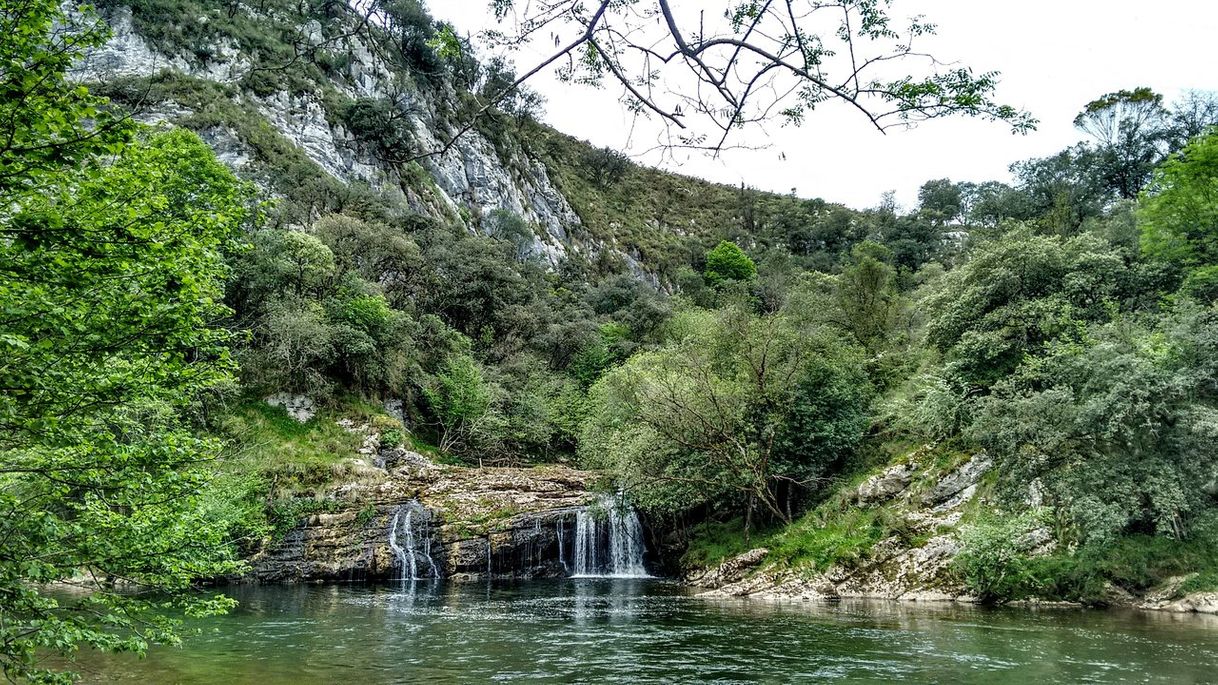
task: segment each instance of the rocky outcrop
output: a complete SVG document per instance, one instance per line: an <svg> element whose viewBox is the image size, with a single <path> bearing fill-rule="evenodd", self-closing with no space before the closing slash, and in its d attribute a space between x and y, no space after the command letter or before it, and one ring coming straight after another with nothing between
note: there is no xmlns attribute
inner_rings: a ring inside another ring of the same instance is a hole
<svg viewBox="0 0 1218 685"><path fill-rule="evenodd" d="M390 543L390 528L403 507L416 503L426 510L430 520L424 538L412 541L420 549L426 548L440 575L447 578L496 577L530 578L566 575L559 549L573 529L575 514L593 498L588 488L596 475L562 467L476 469L434 465L419 456L405 460L378 482L348 484L335 489L325 501L327 511L308 516L281 540L268 541L248 559L249 569L243 581L356 580L402 577L404 570Z"/></svg>
<svg viewBox="0 0 1218 685"><path fill-rule="evenodd" d="M1129 597L1127 601L1120 604L1131 604L1139 608L1176 613L1194 613L1218 615L1218 591L1183 593L1181 587L1196 574L1170 578L1166 583L1154 589L1141 598Z"/></svg>
<svg viewBox="0 0 1218 685"><path fill-rule="evenodd" d="M992 465L986 454L978 454L942 474L919 462L928 450L919 450L908 456L903 463L892 465L865 480L852 492L845 494L845 500L861 507L885 506L904 520L905 533L880 539L861 560L834 564L820 571L767 564L765 550L753 550L722 563L719 567L689 577L691 582L706 589L705 595L810 599L875 598L929 601L973 601L952 572L952 563L960 548L957 528L966 505L975 497L982 479ZM1029 541L1029 546L1042 546L1044 540Z"/></svg>
<svg viewBox="0 0 1218 685"><path fill-rule="evenodd" d="M517 214L535 229L531 243L522 247L522 252L556 264L569 252L583 252L593 255L607 247L594 242L581 242L581 219L551 179L547 167L521 150L500 150L476 130L466 131L448 145L455 132L441 113L443 102L457 102L457 95L447 85L418 86L409 75L397 72L356 34L334 47L347 58L341 72L332 75L326 85L343 97L384 99L397 103L420 151L445 151L420 157L416 169L427 177L426 192L422 192L398 163L386 162L326 111L320 83L316 92L243 93L240 98L255 107L262 117L324 172L342 182L368 185L412 210L448 222L462 222L472 230L495 209ZM200 46L194 55L166 54L137 32L129 8L117 7L104 17L113 29L109 43L91 52L72 73L81 82L104 82L119 78L148 77L167 70L238 88L252 65L230 39L219 38L214 45ZM215 149L219 158L238 172L257 177L250 164L255 152L224 126L197 131ZM160 102L136 114L142 121L175 123L191 112L176 102ZM303 41L321 41L321 25L311 19L298 28Z"/></svg>
<svg viewBox="0 0 1218 685"><path fill-rule="evenodd" d="M756 548L731 558L717 566L706 569L702 569L687 577L686 581L695 586L710 587L721 587L745 580L764 560L769 551L765 548Z"/></svg>
<svg viewBox="0 0 1218 685"><path fill-rule="evenodd" d="M891 499L905 490L910 483L916 470L916 465L909 463L892 465L879 474L870 477L857 487L855 499L858 504L862 506L874 505Z"/></svg>

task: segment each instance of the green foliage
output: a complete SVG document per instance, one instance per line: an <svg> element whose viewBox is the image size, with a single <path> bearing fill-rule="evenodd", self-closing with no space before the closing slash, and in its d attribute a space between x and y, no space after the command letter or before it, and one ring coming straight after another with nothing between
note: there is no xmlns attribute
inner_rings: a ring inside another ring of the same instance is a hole
<svg viewBox="0 0 1218 685"><path fill-rule="evenodd" d="M475 360L466 354L451 359L445 368L436 375L430 386L424 389L425 396L440 426L440 449L449 452L459 449L468 449L476 446L489 427L498 418L494 409L497 402L496 388L485 382L482 370Z"/></svg>
<svg viewBox="0 0 1218 685"><path fill-rule="evenodd" d="M846 329L868 350L877 351L887 347L901 323L905 302L897 290L896 271L889 263L892 257L891 250L868 240L853 247L851 262L842 272L834 289L834 299Z"/></svg>
<svg viewBox="0 0 1218 685"><path fill-rule="evenodd" d="M1028 511L1016 516L987 518L975 524L965 527L962 536L962 550L954 561L967 587L983 601L991 601L1037 597L1048 598L1057 596L1049 593L1054 579L1044 559L1032 559L1026 555L1027 545L1035 531L1043 527L1042 517L1038 512Z"/></svg>
<svg viewBox="0 0 1218 685"><path fill-rule="evenodd" d="M1218 265L1211 265L1193 269L1183 281L1178 293L1183 296L1203 304L1218 301Z"/></svg>
<svg viewBox="0 0 1218 685"><path fill-rule="evenodd" d="M607 373L591 390L591 406L580 447L587 464L609 469L640 505L658 514L676 514L704 504L746 504L748 521L755 506L774 518L787 518L793 485L814 480L857 443L865 423L866 383L858 358L824 331L801 329L784 313L758 316L736 305L719 311L685 310L672 322L667 343L659 349L634 355L622 366Z"/></svg>
<svg viewBox="0 0 1218 685"><path fill-rule="evenodd" d="M183 463L203 531L247 551L334 503L324 490L365 473L353 458L360 438L334 424L355 412L377 422L383 446L406 445L442 462L504 464L571 459L605 469L654 515L734 522L699 527L687 561L707 564L760 542L771 548L770 562L821 569L838 562L865 561L874 542L894 534L917 544L892 510L859 510L830 491L844 476L884 461L893 445L947 439L939 458L984 447L996 458L996 493L1016 512L1030 482L1046 497L1055 534L1081 551L1028 559L1001 547L1020 531L999 527L974 542L970 581L990 596L1095 596L1098 578L1139 586L1176 568L1161 560L1193 543L1212 498L1214 418L1214 250L1206 243L1213 181L1204 137L1159 169L1135 213L1115 199L1138 190L1150 164L1216 119L1203 97L1175 110L1141 89L1093 101L1078 123L1097 140L1012 166L1015 184L927 181L915 212L903 213L891 197L867 211L670 175L556 133L534 121L540 101L501 60L483 64L453 27L433 21L420 0L389 1L360 38L394 70L390 97L349 99L361 75L346 52L350 7L340 4L207 5L196 0L137 0L130 4L137 31L159 49L207 68L218 45L234 44L254 68L237 84L220 84L171 72L98 84L118 104L184 112L171 121L251 152L250 172L280 198L245 246L213 246L233 268L223 309L213 283L222 273L212 256L178 269L174 251L245 215L245 190L217 199L206 192L231 183L181 139L183 165L161 154L156 161L204 193L141 171L121 146L131 126L110 115L104 103L59 78L73 52L49 50L28 61L57 10L35 3L30 27L6 44L3 112L15 153L0 159L0 191L22 195L11 211L62 213L64 226L111 227L100 183L135 197L133 221L168 229L188 214L202 223L151 257L129 245L133 287L155 295L134 308L156 321L158 302L207 291L209 308L168 365L115 366L123 382L79 387L96 393L162 380L184 364L199 371L183 393L159 395L114 422L114 443L170 434L165 452L215 456L219 446L180 428L178 399L193 398L232 369L218 319L244 333L236 350L245 398L285 390L309 393L321 404L318 418L303 425L257 401L201 411L228 445L207 484ZM462 129L468 115L518 183L539 160L582 220L570 230L570 257L553 268L532 257L538 229L513 212L466 203L450 208L417 156L414 101L434 106L438 139ZM402 183L384 195L328 175L261 113L266 96L282 93L320 101L330 125L344 127ZM1019 113L986 101L995 76L958 71L882 84L897 111L913 117L964 110L1029 125ZM85 335L49 304L63 293L20 287L3 300L51 310L52 340L113 341ZM606 55L587 50L572 68L595 80L606 69ZM863 36L890 36L886 14L868 4ZM369 409L384 398L401 399L406 427ZM20 336L0 338L17 356L52 353ZM47 385L73 387L71 373L47 363ZM150 259L167 260L165 273L135 270ZM13 251L45 248L21 238L1 246ZM758 9L745 2L729 19L742 23ZM1191 557L1180 569L1202 571L1208 561Z"/></svg>
<svg viewBox="0 0 1218 685"><path fill-rule="evenodd" d="M965 264L943 277L924 306L933 314L927 326L927 340L946 357L948 371L966 385L986 387L1014 371L1027 355L1042 353L1052 342L1078 340L1086 323L1108 321L1128 291L1130 273L1123 255L1110 245L1089 236L1067 239L1016 232L976 249Z"/></svg>
<svg viewBox="0 0 1218 685"><path fill-rule="evenodd" d="M1188 538L1183 540L1142 534L1124 536L1100 545L1087 545L1073 552L1058 550L1036 556L1028 555L1028 542L1036 529L1050 523L1041 513L1029 512L1020 515L1002 518L992 515L964 529L962 551L956 559L956 567L969 590L985 601L998 602L1025 599L1067 600L1102 605L1112 601L1111 585L1135 592L1144 591L1172 577L1186 577L1177 592L1184 593L1208 590L1216 586L1213 569L1218 565L1218 521L1212 511L1198 522Z"/></svg>
<svg viewBox="0 0 1218 685"><path fill-rule="evenodd" d="M744 534L744 518L736 518L726 522L704 521L693 526L689 532L689 540L681 560L681 567L686 569L711 568L733 557L748 551L759 545L759 541L766 538L764 533L746 538Z"/></svg>
<svg viewBox="0 0 1218 685"><path fill-rule="evenodd" d="M1218 264L1218 134L1211 134L1197 139L1158 168L1141 202L1139 217L1142 228L1142 245L1145 252L1153 258L1175 262L1187 267Z"/></svg>
<svg viewBox="0 0 1218 685"><path fill-rule="evenodd" d="M406 112L401 109L393 102L382 99L361 98L349 103L342 112L342 121L349 131L359 139L373 144L378 152L378 157L389 165L396 166L405 163L421 152L415 141L415 136Z"/></svg>
<svg viewBox="0 0 1218 685"><path fill-rule="evenodd" d="M195 433L184 419L195 400L231 379L230 334L214 326L228 312L221 302L227 269L222 259L250 215L250 194L196 137L185 132L154 134L114 123L86 89L65 81L65 70L83 51L103 40L88 15L65 17L54 2L4 3L0 9L0 28L4 33L0 74L7 142L0 152L0 288L0 456L0 532L0 668L9 680L64 680L40 667L38 657L47 651L67 654L80 645L115 651L143 651L149 643L176 641L171 609L200 613L224 610L230 602L189 593L196 582L237 568L224 543L225 522L204 517L205 460L215 457L220 445ZM48 588L70 581L95 590L75 599L59 600ZM120 582L163 598L119 591Z"/></svg>
<svg viewBox="0 0 1218 685"><path fill-rule="evenodd" d="M709 282L715 285L719 285L729 281L748 281L756 277L756 266L752 259L737 245L728 241L721 241L718 245L706 254L704 275Z"/></svg>
<svg viewBox="0 0 1218 685"><path fill-rule="evenodd" d="M874 545L890 533L879 511L851 508L845 511L828 514L824 509L810 512L807 516L768 540L771 550L770 559L774 562L815 571L823 571L835 563L848 565L865 559Z"/></svg>
<svg viewBox="0 0 1218 685"><path fill-rule="evenodd" d="M351 475L351 459L355 457L362 442L362 436L344 429L335 422L340 418L347 418L352 412L351 404L343 402L323 411L307 423L300 423L281 408L271 406L260 400L248 400L226 413L216 431L233 445L223 464L224 468L236 472L257 475L258 481L254 486L270 499L285 499L312 492L337 478Z"/></svg>
<svg viewBox="0 0 1218 685"><path fill-rule="evenodd" d="M1010 484L1043 482L1049 501L1057 507L1069 538L1083 541L1111 539L1128 530L1182 536L1192 515L1209 501L1202 485L1213 480L1216 465L1209 459L1197 459L1214 437L1218 380L1212 358L1218 349L1218 311L1183 307L1148 328L1121 321L1093 331L1084 345L1061 345L995 386L994 393L980 402L980 413L972 429L977 441L991 448Z"/></svg>

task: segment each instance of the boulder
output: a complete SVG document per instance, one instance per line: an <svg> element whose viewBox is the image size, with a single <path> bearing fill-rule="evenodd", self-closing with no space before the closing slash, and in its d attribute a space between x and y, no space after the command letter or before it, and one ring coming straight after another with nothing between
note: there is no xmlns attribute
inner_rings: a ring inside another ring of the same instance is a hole
<svg viewBox="0 0 1218 685"><path fill-rule="evenodd" d="M968 488L976 486L993 465L991 458L987 455L982 453L973 457L941 479L924 493L921 498L924 505L933 506L946 503Z"/></svg>
<svg viewBox="0 0 1218 685"><path fill-rule="evenodd" d="M881 473L871 477L858 486L855 498L859 505L864 506L874 505L891 499L907 488L917 470L915 464L905 463L888 467Z"/></svg>

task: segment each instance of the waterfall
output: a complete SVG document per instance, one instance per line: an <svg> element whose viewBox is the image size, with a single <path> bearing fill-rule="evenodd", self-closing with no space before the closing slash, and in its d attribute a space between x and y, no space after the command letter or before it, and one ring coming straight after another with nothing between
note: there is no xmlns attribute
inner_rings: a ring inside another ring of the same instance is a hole
<svg viewBox="0 0 1218 685"><path fill-rule="evenodd" d="M604 497L595 509L583 508L576 513L574 564L574 577L648 577L643 561L644 547L641 524L636 512L618 498Z"/></svg>
<svg viewBox="0 0 1218 685"><path fill-rule="evenodd" d="M397 560L402 580L414 580L422 578L439 578L439 571L431 555L431 545L430 512L416 500L411 500L396 509L390 524L389 535L389 546ZM426 574L421 576L420 571Z"/></svg>
<svg viewBox="0 0 1218 685"><path fill-rule="evenodd" d="M563 518L560 516L557 520L557 532L558 554L559 561L564 571L568 574L570 574L570 570L566 560L564 549L564 531Z"/></svg>

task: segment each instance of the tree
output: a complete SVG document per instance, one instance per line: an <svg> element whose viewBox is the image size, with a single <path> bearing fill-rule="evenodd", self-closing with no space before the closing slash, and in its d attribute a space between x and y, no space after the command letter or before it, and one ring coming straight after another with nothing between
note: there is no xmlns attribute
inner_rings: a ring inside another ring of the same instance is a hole
<svg viewBox="0 0 1218 685"><path fill-rule="evenodd" d="M222 301L227 270L223 259L250 214L250 188L236 180L197 137L185 132L153 134L108 114L104 102L64 78L66 69L84 51L105 39L91 14L64 15L57 2L0 2L0 121L0 357L0 593L0 667L8 680L66 680L38 662L47 653L67 654L81 645L116 651L142 651L150 643L175 641L172 607L194 613L226 609L230 602L190 592L198 581L235 570L225 539L225 522L207 517L198 503L208 478L202 464L217 457L219 446L186 423L185 412L200 396L231 379L230 335L216 324L229 313ZM47 590L57 584L78 584L90 592L65 599Z"/></svg>
<svg viewBox="0 0 1218 685"><path fill-rule="evenodd" d="M491 0L490 4L503 27L484 33L489 44L511 51L530 46L545 55L535 65L508 81L502 68L479 95L479 103L436 149L420 151L415 157L446 153L458 139L501 106L512 107L526 81L551 68L566 82L603 86L606 81L620 87L628 107L635 115L652 117L664 124L659 146L718 151L730 146L733 134L743 127L777 118L789 124L801 124L809 113L828 99L838 101L857 111L878 130L911 126L921 121L959 114L1006 122L1018 133L1032 129L1036 122L1030 115L992 99L999 75L944 62L918 50L920 40L935 33L935 26L919 16L903 21L887 14L887 2L861 1L826 4L808 0L726 3L710 12L699 6L680 7L668 0L650 0L646 3L564 0L525 4L514 0ZM465 73L468 48L450 27L434 23L417 0L375 0L328 7L346 12L352 29L376 40L387 31L403 62L428 79L441 73L447 58L456 73ZM297 56L322 48L302 32L293 42ZM889 68L898 63L917 65L912 74ZM335 45L349 34L339 31Z"/></svg>
<svg viewBox="0 0 1218 685"><path fill-rule="evenodd" d="M1070 239L1053 236L1034 236L1025 231L1016 231L978 248L965 264L946 274L925 302L930 318L927 327L927 341L945 355L949 375L966 388L984 389L1014 372L1029 356L1040 354L1057 341L1076 340L1089 323L1105 322L1115 314L1127 293L1132 276L1123 255L1114 247L1088 234Z"/></svg>
<svg viewBox="0 0 1218 685"><path fill-rule="evenodd" d="M1163 157L1169 133L1168 110L1164 107L1162 96L1145 87L1109 93L1087 104L1074 121L1075 126L1093 137L1097 143L1098 157L1094 160L1107 189L1123 199L1136 199L1154 167Z"/></svg>
<svg viewBox="0 0 1218 685"><path fill-rule="evenodd" d="M1188 267L1218 264L1218 134L1211 134L1197 139L1157 169L1152 184L1142 199L1139 215L1144 252L1156 258L1176 262Z"/></svg>
<svg viewBox="0 0 1218 685"><path fill-rule="evenodd" d="M931 221L938 226L958 221L964 213L964 198L965 184L954 183L949 179L938 179L925 182L919 190L918 196L919 204L919 212L925 215Z"/></svg>
<svg viewBox="0 0 1218 685"><path fill-rule="evenodd" d="M934 26L917 17L902 26L885 12L885 3L853 2L828 5L800 0L727 4L719 18L700 7L685 9L663 0L628 6L605 0L592 3L554 2L542 7L522 7L514 0L494 0L493 6L499 19L524 11L516 31L498 34L505 45L517 47L545 30L559 36L576 34L569 42L558 41L555 51L521 79L564 59L558 74L569 81L598 84L606 80L620 86L633 111L661 119L674 132L664 144L720 150L739 127L777 117L797 125L821 102L835 98L857 109L879 130L956 113L982 116L1011 123L1016 130L1027 130L1035 121L1012 108L996 104L989 97L997 82L995 73L974 74L966 68L935 69L936 62L914 48L919 39L934 32ZM923 61L930 73L894 77L876 67L890 61Z"/></svg>
<svg viewBox="0 0 1218 685"><path fill-rule="evenodd" d="M1004 221L1010 219L1030 219L1033 215L1030 198L1027 193L995 180L969 186L965 194L966 219L968 223L982 227L993 228L998 226Z"/></svg>
<svg viewBox="0 0 1218 685"><path fill-rule="evenodd" d="M1177 101L1172 103L1170 110L1170 123L1169 146L1172 151L1179 151L1195 138L1204 134L1213 127L1218 126L1218 92L1189 90Z"/></svg>
<svg viewBox="0 0 1218 685"><path fill-rule="evenodd" d="M468 354L459 354L451 358L446 366L424 389L424 394L440 428L440 450L447 452L470 449L477 446L477 442L488 423L496 418L495 410L496 390L485 382L482 369Z"/></svg>
<svg viewBox="0 0 1218 685"><path fill-rule="evenodd" d="M658 514L677 515L703 504L731 510L743 505L747 533L758 510L777 520L790 520L790 499L795 488L815 484L825 469L861 438L866 392L860 362L824 331L802 330L781 313L760 316L738 305L715 311L688 310L672 323L673 338L659 350L640 353L604 376L591 390L591 407L582 431L581 452L587 464L609 469L639 504Z"/></svg>
<svg viewBox="0 0 1218 685"><path fill-rule="evenodd" d="M889 263L893 255L886 247L865 240L853 248L851 264L844 269L834 289L837 320L860 344L873 353L877 353L886 346L898 324L898 320L906 304L896 288L896 271Z"/></svg>
<svg viewBox="0 0 1218 685"><path fill-rule="evenodd" d="M1218 389L1218 312L1186 306L1146 326L1123 321L1097 327L1084 343L1055 346L1043 357L995 386L995 392L981 402L981 411L971 433L998 459L1011 500L1024 498L1028 482L1041 484L1046 503L1057 509L1060 532L1070 541L1104 541L1124 532L1143 532L1182 538L1187 532L1192 515L1206 508L1218 464L1211 448L1218 422L1213 403Z"/></svg>
<svg viewBox="0 0 1218 685"><path fill-rule="evenodd" d="M1101 215L1107 197L1105 183L1095 158L1096 153L1085 146L1079 145L1048 157L1023 161L1011 165L1026 213L1023 217L1042 226L1044 231L1067 235L1076 234L1085 220Z"/></svg>
<svg viewBox="0 0 1218 685"><path fill-rule="evenodd" d="M736 244L728 241L721 241L718 245L707 253L704 274L707 281L712 284L718 285L733 281L748 281L756 276L756 267L752 259Z"/></svg>

